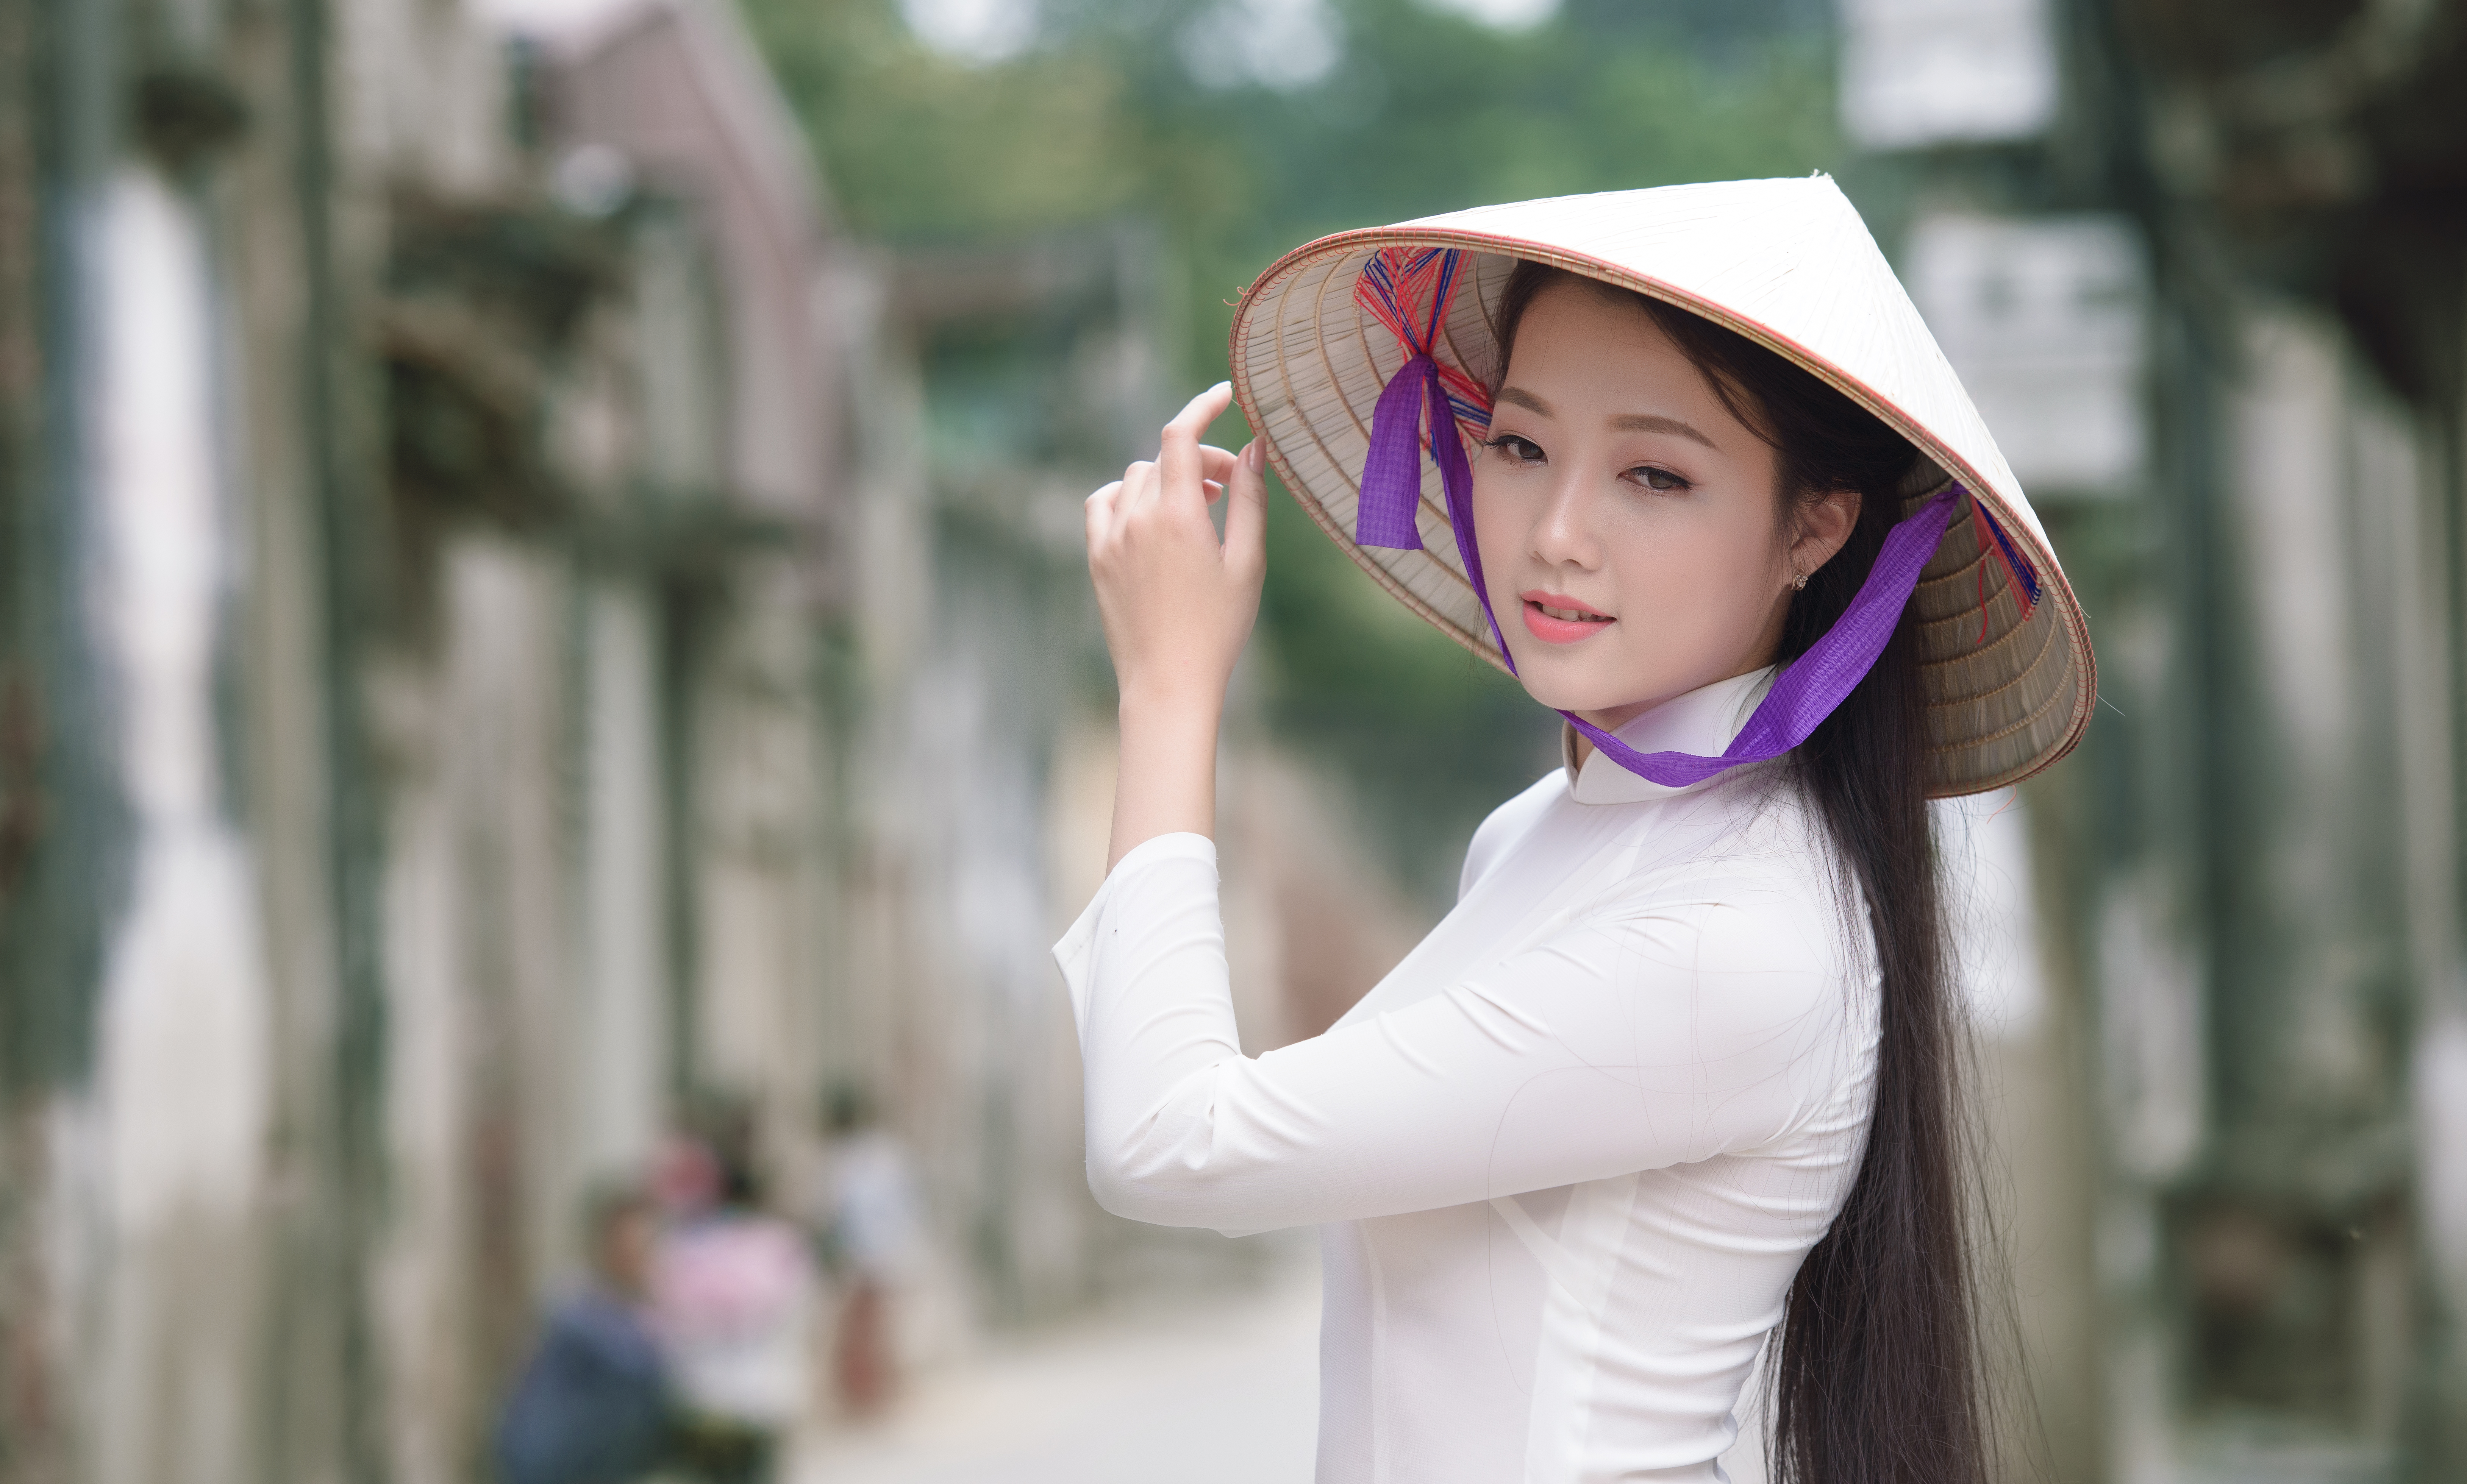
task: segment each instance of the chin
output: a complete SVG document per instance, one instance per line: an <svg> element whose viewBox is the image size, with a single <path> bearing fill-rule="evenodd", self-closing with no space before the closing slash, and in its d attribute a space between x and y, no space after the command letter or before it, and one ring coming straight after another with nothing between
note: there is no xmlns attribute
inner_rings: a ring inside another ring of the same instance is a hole
<svg viewBox="0 0 2467 1484"><path fill-rule="evenodd" d="M1600 678L1566 673L1564 667L1550 663L1551 657L1531 657L1516 655L1520 680L1530 698L1552 709L1584 712L1615 709L1634 703L1633 686L1604 683Z"/></svg>

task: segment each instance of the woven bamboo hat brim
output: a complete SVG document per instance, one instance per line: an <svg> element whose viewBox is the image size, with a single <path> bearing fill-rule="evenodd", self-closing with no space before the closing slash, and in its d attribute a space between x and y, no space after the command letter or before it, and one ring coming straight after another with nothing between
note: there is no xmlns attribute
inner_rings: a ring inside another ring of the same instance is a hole
<svg viewBox="0 0 2467 1484"><path fill-rule="evenodd" d="M2042 528L1987 428L1861 219L1830 178L1817 177L1687 185L1494 206L1324 237L1284 256L1247 290L1234 316L1230 347L1234 394L1288 488L1324 532L1399 600L1463 646L1505 668L1453 542L1437 468L1422 461L1421 551L1360 547L1354 539L1357 501L1375 403L1410 353L1387 326L1356 301L1357 280L1385 249L1465 249L1471 273L1459 283L1430 352L1445 371L1489 387L1500 370L1493 313L1516 259L1531 259L1641 292L1702 315L1780 353L1847 394L1909 438L1925 457L1907 508L1952 478L1984 506L1984 519L1954 519L1910 602L1921 634L1933 795L1957 796L2007 786L2070 752L2088 726L2095 697L2094 662L2083 616Z"/></svg>

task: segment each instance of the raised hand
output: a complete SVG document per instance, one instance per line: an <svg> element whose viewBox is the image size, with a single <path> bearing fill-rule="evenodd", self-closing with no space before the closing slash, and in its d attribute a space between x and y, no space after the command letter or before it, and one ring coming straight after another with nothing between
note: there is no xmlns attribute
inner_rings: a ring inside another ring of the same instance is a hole
<svg viewBox="0 0 2467 1484"><path fill-rule="evenodd" d="M1212 831L1215 737L1232 671L1256 619L1264 570L1265 492L1261 448L1255 442L1238 456L1200 443L1199 435L1231 402L1231 386L1222 383L1196 396L1163 431L1159 459L1131 464L1121 480L1096 491L1085 504L1090 568L1120 687L1122 749L1110 864L1142 841L1163 833ZM1229 500L1225 537L1218 539L1207 507L1221 491Z"/></svg>

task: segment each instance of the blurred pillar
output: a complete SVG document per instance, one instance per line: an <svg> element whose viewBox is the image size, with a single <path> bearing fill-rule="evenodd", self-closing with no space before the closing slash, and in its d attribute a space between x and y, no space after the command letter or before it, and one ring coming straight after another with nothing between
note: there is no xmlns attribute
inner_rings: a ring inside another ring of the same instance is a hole
<svg viewBox="0 0 2467 1484"><path fill-rule="evenodd" d="M369 670L367 647L385 595L379 502L383 487L378 393L358 334L383 261L364 226L372 204L356 191L338 151L353 136L334 79L343 64L335 0L286 0L281 16L287 88L277 128L288 150L300 303L295 329L300 470L315 605L306 628L316 663L323 848L331 968L321 993L292 1004L278 1029L276 1055L288 1071L275 1113L276 1178L288 1198L277 1203L274 1261L286 1279L275 1287L267 1338L268 1478L381 1480L387 1473L369 1272L384 1194L384 1003L380 903L382 805L369 753L361 688Z"/></svg>
<svg viewBox="0 0 2467 1484"><path fill-rule="evenodd" d="M1904 240L1908 281L2065 551L2101 648L2102 709L2078 754L2029 790L2046 882L2053 984L2082 1029L2070 1080L2092 1137L2097 1197L2064 1219L2083 1227L2074 1285L2095 1321L2056 1363L2101 1379L2071 1416L2042 1387L2060 1474L2120 1480L2451 1478L2462 1465L2458 1284L2467 1227L2458 923L2459 429L2467 404L2467 236L2457 216L2467 142L2453 94L2467 30L2455 6L2294 3L2262 19L2246 7L2080 0L1951 7L1930 0L1845 0L1844 123L1875 154L1847 174ZM2138 291L2148 306L2140 354L2101 339ZM2126 251L2058 251L2059 237L2094 223Z"/></svg>
<svg viewBox="0 0 2467 1484"><path fill-rule="evenodd" d="M612 582L586 579L578 608L584 731L583 836L591 844L581 864L583 903L579 994L583 1022L576 1120L584 1166L604 1179L641 1169L663 1131L660 1113L670 1105L672 1020L669 985L668 850L656 624L643 595Z"/></svg>
<svg viewBox="0 0 2467 1484"><path fill-rule="evenodd" d="M112 756L131 816L129 905L112 929L102 981L94 1102L102 1170L102 1285L94 1382L117 1412L161 1423L98 1430L89 1448L97 1479L136 1483L175 1473L175 1459L214 1476L244 1471L245 1391L221 1380L249 1366L254 1224L272 1077L267 1053L270 1008L254 873L220 786L228 765L214 718L215 645L234 554L213 404L215 287L196 208L147 164L128 164L110 182L96 226L99 328L90 402L97 632L119 706Z"/></svg>
<svg viewBox="0 0 2467 1484"><path fill-rule="evenodd" d="M110 153L110 130L95 106L109 100L110 34L101 9L32 0L0 0L0 1436L8 1439L9 1468L29 1480L68 1480L76 1464L79 1291L61 1235L79 1231L79 1093L91 1064L93 1012L104 931L122 902L116 864L120 818L89 628L82 620L85 535L79 525L82 451L73 422L84 363L79 328L87 260L77 238Z"/></svg>

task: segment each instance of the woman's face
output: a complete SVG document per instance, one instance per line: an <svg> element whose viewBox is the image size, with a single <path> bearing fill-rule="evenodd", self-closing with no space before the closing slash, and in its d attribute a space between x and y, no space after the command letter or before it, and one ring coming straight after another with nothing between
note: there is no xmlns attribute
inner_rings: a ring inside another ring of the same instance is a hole
<svg viewBox="0 0 2467 1484"><path fill-rule="evenodd" d="M1801 511L1785 530L1773 447L1728 411L1705 377L1641 309L1574 283L1546 285L1523 315L1485 445L1473 461L1476 532L1490 599L1525 687L1539 701L1611 730L1661 702L1773 662L1795 576L1821 565L1845 540L1858 509L1856 494L1841 494Z"/></svg>

